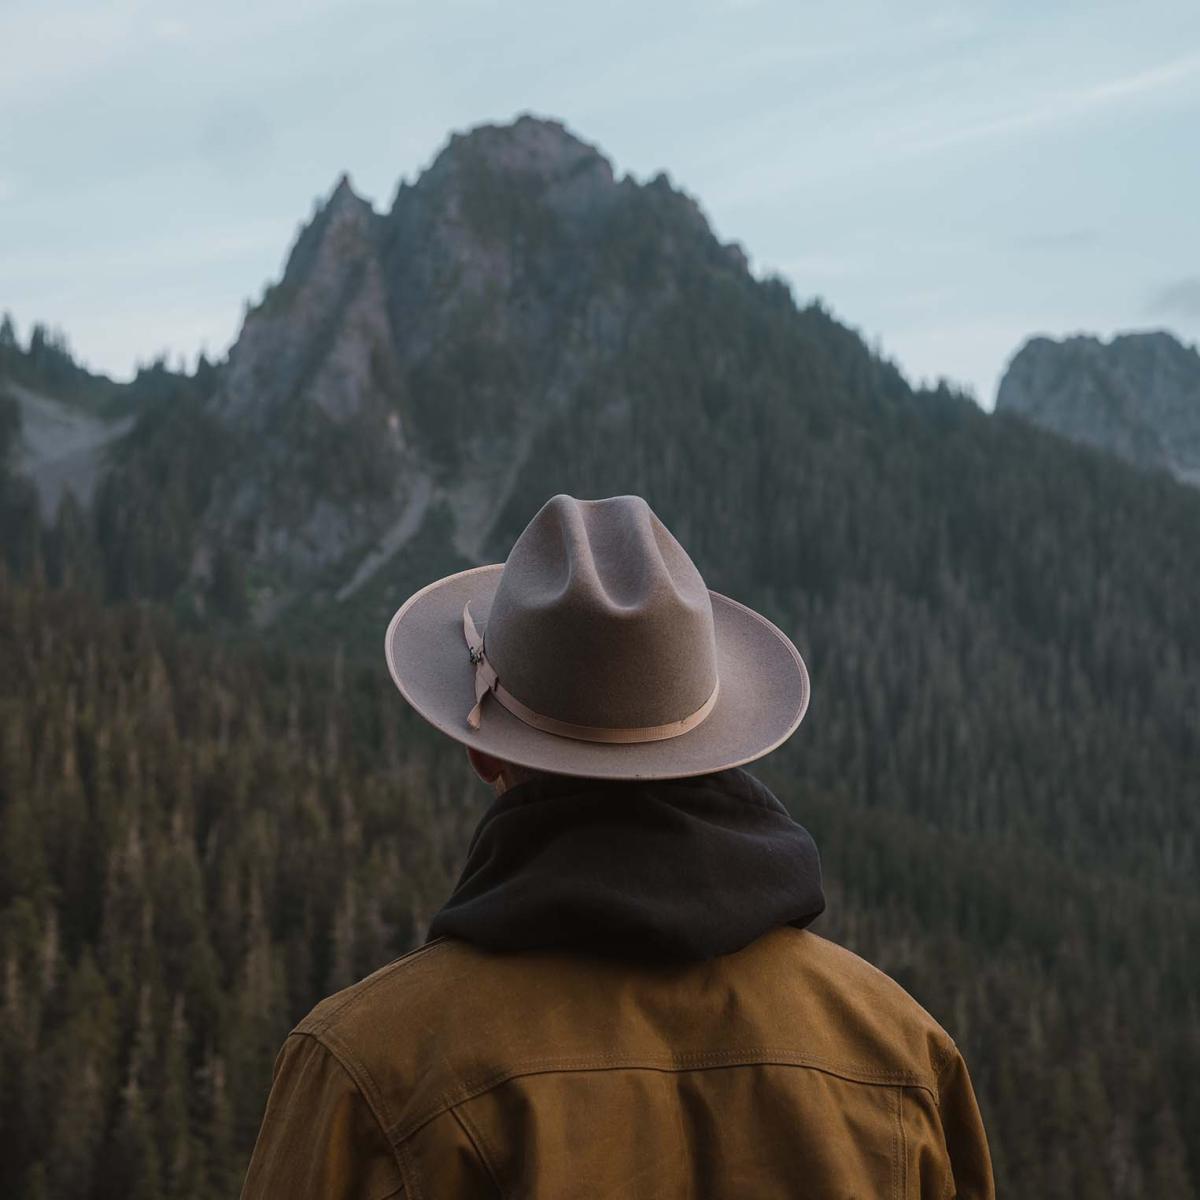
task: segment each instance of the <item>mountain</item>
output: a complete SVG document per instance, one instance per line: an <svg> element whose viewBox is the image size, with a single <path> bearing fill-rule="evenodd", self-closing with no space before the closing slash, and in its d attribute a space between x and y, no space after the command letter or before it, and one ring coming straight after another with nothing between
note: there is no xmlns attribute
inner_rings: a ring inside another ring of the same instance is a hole
<svg viewBox="0 0 1200 1200"><path fill-rule="evenodd" d="M1118 335L1106 343L1094 337L1076 336L1057 341L1042 337L1029 339L1013 357L999 385L995 411L1017 415L1074 441L1108 451L1142 467L1166 471L1185 483L1200 485L1200 353L1164 331Z"/></svg>
<svg viewBox="0 0 1200 1200"><path fill-rule="evenodd" d="M15 849L0 868L0 949L38 1047L106 1046L103 1071L77 1101L97 1127L154 1147L161 1178L180 1127L210 1160L241 1163L269 1074L268 1047L332 981L407 948L459 859L473 804L457 753L404 720L378 653L385 620L410 591L447 570L500 558L549 494L643 493L693 554L711 586L766 611L795 637L812 668L814 703L796 738L757 768L820 843L831 902L820 928L896 976L959 1040L974 1071L1005 1195L1191 1197L1200 1178L1200 1011L1193 950L1200 932L1200 492L973 403L947 386L919 391L817 303L800 308L780 280L752 276L740 251L714 237L696 203L666 179L618 179L601 154L554 122L526 119L460 134L378 214L341 179L298 235L282 276L250 311L229 359L187 376L155 367L118 392L32 363L32 348L10 346L4 378L92 414L133 413L134 425L103 448L90 504L68 495L47 523L25 466L22 404L0 401L0 599L10 639L0 639L0 803ZM43 1114L59 1074L5 1096L0 1193L43 1194L62 1147ZM179 1071L143 1072L144 1046L179 1047L212 1096L217 1059L236 1090L235 1113L176 1112ZM184 916L200 969L174 950ZM145 1010L129 1001L142 969L151 970ZM171 1116L171 1131L138 1115L140 1105ZM304 870L314 881L308 909L297 898Z"/></svg>
<svg viewBox="0 0 1200 1200"><path fill-rule="evenodd" d="M256 624L267 625L290 608L342 604L366 589L384 566L431 528L450 543L449 566L478 563L496 519L527 470L534 441L556 414L577 406L581 394L668 305L679 282L672 265L699 250L731 276L747 277L741 257L716 245L695 205L660 179L647 186L616 179L607 160L558 124L525 117L509 127L483 127L453 139L415 184L401 186L388 213L376 214L343 177L296 241L281 279L248 315L210 409L233 438L233 450L198 533L194 577L202 582L217 547L237 547L249 581L248 603Z"/></svg>
<svg viewBox="0 0 1200 1200"><path fill-rule="evenodd" d="M439 562L448 569L480 562L494 524L522 477L539 469L530 456L536 438L558 413L577 407L583 394L674 304L688 271L712 271L743 288L752 284L741 250L717 244L696 204L661 176L646 185L615 177L609 161L558 123L525 117L506 127L484 126L454 138L413 185L401 185L388 212L376 213L343 176L298 235L282 275L250 312L210 395L178 396L169 419L157 412L107 454L110 469L97 486L75 489L94 501L108 535L109 596L168 599L201 616L247 617L259 629L305 614L342 625L387 566L393 575L417 552L424 572L430 545L445 545ZM163 483L181 491L179 480L193 481L162 528L152 498ZM171 544L169 554L155 557L117 544L135 526L142 541ZM36 416L26 404L27 438ZM626 401L613 395L614 415Z"/></svg>

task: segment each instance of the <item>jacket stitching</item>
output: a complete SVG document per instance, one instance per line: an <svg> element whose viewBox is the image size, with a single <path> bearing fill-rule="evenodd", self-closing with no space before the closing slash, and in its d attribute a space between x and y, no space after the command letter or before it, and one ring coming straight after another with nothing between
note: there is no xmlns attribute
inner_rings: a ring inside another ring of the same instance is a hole
<svg viewBox="0 0 1200 1200"><path fill-rule="evenodd" d="M813 1069L856 1083L897 1087L912 1086L934 1093L934 1089L917 1074L905 1071L873 1072L851 1068L820 1059L783 1051L760 1050L674 1056L671 1060L656 1062L610 1055L580 1059L556 1059L532 1060L444 1093L433 1107L418 1116L390 1125L386 1132L396 1142L402 1141L449 1109L511 1080L530 1075L563 1072L605 1070L648 1070L676 1072L738 1066L779 1065Z"/></svg>
<svg viewBox="0 0 1200 1200"><path fill-rule="evenodd" d="M388 1200L399 1195L411 1196L411 1200L419 1200L419 1191L410 1191L408 1178L404 1171L400 1150L388 1131L392 1118L390 1112L370 1077L350 1056L343 1056L332 1046L311 1034L294 1034L290 1036L310 1037L327 1052L348 1076L361 1096L377 1125L384 1140L388 1144L397 1160L397 1165L401 1178L401 1187L382 1195L378 1200Z"/></svg>
<svg viewBox="0 0 1200 1200"><path fill-rule="evenodd" d="M906 1134L904 1124L903 1110L905 1094L905 1089L899 1087L895 1092L898 1147L898 1162L896 1194L902 1200L908 1195L908 1160Z"/></svg>
<svg viewBox="0 0 1200 1200"><path fill-rule="evenodd" d="M307 1017L297 1025L293 1032L302 1033L320 1033L326 1030L335 1019L353 1005L378 984L391 977L394 971L413 958L444 946L447 939L441 938L425 944L406 953L380 969L373 977L363 982L342 1002L319 1017Z"/></svg>
<svg viewBox="0 0 1200 1200"><path fill-rule="evenodd" d="M898 1200L898 1181L899 1175L898 1152L898 1137L895 1123L896 1105L896 1093L898 1089L894 1089L889 1096L889 1105L893 1119L891 1127L891 1148L890 1193L890 1200Z"/></svg>
<svg viewBox="0 0 1200 1200"><path fill-rule="evenodd" d="M349 1047L336 1033L326 1030L317 1040L328 1047L332 1055L336 1054L346 1065L347 1070L352 1069L355 1081L373 1104L378 1105L390 1127L396 1123L396 1118L392 1115L383 1093L364 1063L354 1056ZM316 1033L309 1036L316 1037Z"/></svg>
<svg viewBox="0 0 1200 1200"><path fill-rule="evenodd" d="M950 1066L959 1058L960 1054L956 1044L952 1042L941 1065L937 1068L936 1077L936 1088L935 1098L937 1106L939 1121L944 1127L944 1118L942 1094L942 1077ZM957 1183L954 1177L953 1162L950 1162L943 1200L953 1200L958 1194Z"/></svg>
<svg viewBox="0 0 1200 1200"><path fill-rule="evenodd" d="M408 1191L406 1192L407 1200L423 1200L424 1193L422 1188L418 1171L409 1145L405 1143L396 1146L395 1150L400 1166L401 1173Z"/></svg>
<svg viewBox="0 0 1200 1200"><path fill-rule="evenodd" d="M455 1106L448 1110L455 1117L473 1146L499 1196L503 1195L496 1169L493 1164L493 1154L481 1130L461 1106Z"/></svg>
<svg viewBox="0 0 1200 1200"><path fill-rule="evenodd" d="M934 1072L937 1088L937 1095L940 1101L941 1081L941 1076L959 1055L958 1046L952 1041L946 1049L944 1057L934 1067Z"/></svg>

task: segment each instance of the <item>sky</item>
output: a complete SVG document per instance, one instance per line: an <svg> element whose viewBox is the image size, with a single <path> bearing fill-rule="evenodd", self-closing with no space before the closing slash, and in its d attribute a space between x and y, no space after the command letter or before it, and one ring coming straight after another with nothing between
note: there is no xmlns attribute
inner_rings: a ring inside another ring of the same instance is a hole
<svg viewBox="0 0 1200 1200"><path fill-rule="evenodd" d="M11 312L23 337L35 320L62 330L83 362L120 379L164 352L172 364L222 356L236 335L245 308L279 272L299 226L342 173L380 210L432 160L452 132L530 112L559 119L639 180L663 171L698 200L721 239L741 243L757 273L783 275L800 303L816 296L917 382L948 377L990 408L1005 363L1027 336L1168 328L1189 343L1200 339L1200 11L1197 0L944 2L940 0L692 0L492 3L485 0L266 0L183 4L170 0L0 0L0 308Z"/></svg>

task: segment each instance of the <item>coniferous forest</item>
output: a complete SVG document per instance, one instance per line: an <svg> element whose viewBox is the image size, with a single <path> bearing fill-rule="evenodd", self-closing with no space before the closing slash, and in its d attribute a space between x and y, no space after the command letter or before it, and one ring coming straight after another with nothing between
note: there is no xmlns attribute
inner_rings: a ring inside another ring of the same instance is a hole
<svg viewBox="0 0 1200 1200"><path fill-rule="evenodd" d="M745 278L705 251L683 257L652 316L529 434L527 461L487 534L483 557L495 562L547 495L643 493L693 555L711 586L760 608L795 638L811 668L814 702L796 738L755 767L820 845L830 906L815 928L890 972L950 1031L967 1056L988 1128L1001 1197L1185 1200L1200 1190L1200 492L980 409L950 389L915 390L818 305L798 310L782 285ZM214 498L212 464L245 452L205 405L217 382L210 366L186 377L157 366L109 396L45 333L26 349L0 340L0 378L138 415L88 509L67 495L48 518L16 460L21 411L0 393L0 1196L19 1198L235 1197L283 1036L316 1001L415 945L453 884L470 833L489 798L460 755L407 711L380 661L383 621L413 588L458 565L448 510L435 507L405 549L346 608L304 606L261 631L248 620L243 546L208 577L202 612L184 586ZM475 387L460 362L423 366L422 386L455 400L427 410L414 435L452 477ZM671 190L658 182L635 192L606 235L607 271L645 271L642 243L679 229Z"/></svg>

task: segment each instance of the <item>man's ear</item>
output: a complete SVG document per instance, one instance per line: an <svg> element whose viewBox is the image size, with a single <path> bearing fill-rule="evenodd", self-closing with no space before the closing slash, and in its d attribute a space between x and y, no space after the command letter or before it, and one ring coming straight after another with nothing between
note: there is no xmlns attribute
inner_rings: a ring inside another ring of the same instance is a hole
<svg viewBox="0 0 1200 1200"><path fill-rule="evenodd" d="M474 771L485 784L494 785L500 779L507 764L502 760L468 746L466 750L468 759Z"/></svg>

